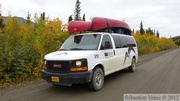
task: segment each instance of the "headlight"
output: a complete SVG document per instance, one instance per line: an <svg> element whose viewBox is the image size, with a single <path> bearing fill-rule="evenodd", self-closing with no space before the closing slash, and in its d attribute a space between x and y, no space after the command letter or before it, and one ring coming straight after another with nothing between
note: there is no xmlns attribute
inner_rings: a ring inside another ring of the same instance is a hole
<svg viewBox="0 0 180 101"><path fill-rule="evenodd" d="M80 61L76 61L76 66L78 66L78 67L82 65L82 62Z"/></svg>
<svg viewBox="0 0 180 101"><path fill-rule="evenodd" d="M72 65L70 69L71 72L75 72L86 71L88 70L87 61L87 59L79 59L81 60L76 60L72 61Z"/></svg>

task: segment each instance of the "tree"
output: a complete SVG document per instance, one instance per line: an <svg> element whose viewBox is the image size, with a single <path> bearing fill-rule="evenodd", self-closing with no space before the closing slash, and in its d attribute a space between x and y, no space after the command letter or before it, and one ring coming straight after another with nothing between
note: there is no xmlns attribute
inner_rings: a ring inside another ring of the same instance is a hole
<svg viewBox="0 0 180 101"><path fill-rule="evenodd" d="M44 20L45 20L45 12L41 13L41 19Z"/></svg>
<svg viewBox="0 0 180 101"><path fill-rule="evenodd" d="M4 27L3 23L2 17L3 18L0 13L0 33L4 32L3 31L3 25Z"/></svg>
<svg viewBox="0 0 180 101"><path fill-rule="evenodd" d="M143 22L141 20L140 25L140 33L143 35L145 32L143 28Z"/></svg>
<svg viewBox="0 0 180 101"><path fill-rule="evenodd" d="M1 8L1 2L0 4L0 29L2 29L4 25L3 24L3 20ZM0 32L1 32L1 31L0 30Z"/></svg>
<svg viewBox="0 0 180 101"><path fill-rule="evenodd" d="M159 37L160 35L158 29L156 33L156 34L159 39Z"/></svg>
<svg viewBox="0 0 180 101"><path fill-rule="evenodd" d="M83 19L81 20L86 21L85 16L85 14L83 14Z"/></svg>
<svg viewBox="0 0 180 101"><path fill-rule="evenodd" d="M72 15L70 15L68 19L68 23L73 20Z"/></svg>
<svg viewBox="0 0 180 101"><path fill-rule="evenodd" d="M134 29L133 28L132 33L135 33Z"/></svg>
<svg viewBox="0 0 180 101"><path fill-rule="evenodd" d="M27 24L30 25L31 23L30 16L31 16L28 11L27 20Z"/></svg>
<svg viewBox="0 0 180 101"><path fill-rule="evenodd" d="M8 17L5 22L5 26L6 25L4 29L6 34L11 34L12 35L13 33L14 37L13 38L17 37L17 35L15 35L19 32L20 26L20 25L19 21L17 17L13 17L9 16Z"/></svg>
<svg viewBox="0 0 180 101"><path fill-rule="evenodd" d="M146 33L151 35L155 35L153 30L149 27L150 28L146 29Z"/></svg>
<svg viewBox="0 0 180 101"><path fill-rule="evenodd" d="M77 1L75 6L74 15L74 19L77 20L81 20L81 15L80 17L81 12L80 3L82 3L78 0Z"/></svg>
<svg viewBox="0 0 180 101"><path fill-rule="evenodd" d="M177 44L179 47L180 45L180 39L178 39L174 41L176 45Z"/></svg>

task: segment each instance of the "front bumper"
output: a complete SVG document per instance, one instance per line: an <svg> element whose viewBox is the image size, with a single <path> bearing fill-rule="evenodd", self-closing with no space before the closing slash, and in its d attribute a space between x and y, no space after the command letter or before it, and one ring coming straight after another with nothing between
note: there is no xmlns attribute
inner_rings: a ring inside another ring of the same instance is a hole
<svg viewBox="0 0 180 101"><path fill-rule="evenodd" d="M92 75L93 72L91 71L82 72L66 73L54 73L43 70L41 70L41 77L48 82L51 83L58 85L71 86L73 84L78 84L87 83L91 81ZM52 82L52 76L57 77L59 78L59 82Z"/></svg>

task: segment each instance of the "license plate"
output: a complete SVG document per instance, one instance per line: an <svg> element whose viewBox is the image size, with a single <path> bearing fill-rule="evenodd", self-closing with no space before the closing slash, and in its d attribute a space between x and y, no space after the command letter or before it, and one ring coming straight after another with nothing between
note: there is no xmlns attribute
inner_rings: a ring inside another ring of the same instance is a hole
<svg viewBox="0 0 180 101"><path fill-rule="evenodd" d="M60 81L59 77L53 76L51 76L51 81L54 82L60 82Z"/></svg>

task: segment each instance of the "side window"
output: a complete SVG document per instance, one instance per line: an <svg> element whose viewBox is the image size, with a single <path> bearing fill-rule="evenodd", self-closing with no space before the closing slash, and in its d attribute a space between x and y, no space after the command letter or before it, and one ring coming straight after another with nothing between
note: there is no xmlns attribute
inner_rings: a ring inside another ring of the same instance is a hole
<svg viewBox="0 0 180 101"><path fill-rule="evenodd" d="M101 46L101 50L106 49L112 49L113 47L112 46L112 42L109 35L104 35L102 41Z"/></svg>
<svg viewBox="0 0 180 101"><path fill-rule="evenodd" d="M113 37L115 44L116 49L117 48L121 48L121 44L119 39L118 36L113 35Z"/></svg>
<svg viewBox="0 0 180 101"><path fill-rule="evenodd" d="M123 48L128 46L126 42L125 41L125 37L123 36L118 36L114 35L113 38L114 39L116 48Z"/></svg>
<svg viewBox="0 0 180 101"><path fill-rule="evenodd" d="M127 47L127 43L125 41L125 37L124 36L120 36L118 37L121 44L121 46L122 48Z"/></svg>
<svg viewBox="0 0 180 101"><path fill-rule="evenodd" d="M134 39L130 37L126 37L125 40L128 46L136 47L136 45Z"/></svg>

